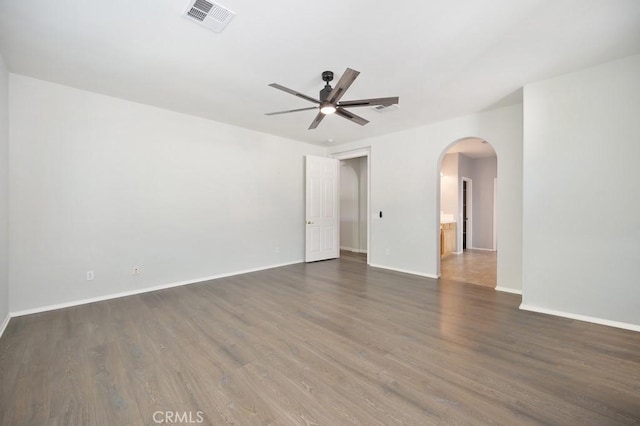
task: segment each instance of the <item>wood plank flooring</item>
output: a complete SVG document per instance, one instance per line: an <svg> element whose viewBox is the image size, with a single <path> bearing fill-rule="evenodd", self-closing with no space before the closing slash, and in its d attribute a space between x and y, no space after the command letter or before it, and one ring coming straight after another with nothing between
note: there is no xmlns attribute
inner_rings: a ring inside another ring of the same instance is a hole
<svg viewBox="0 0 640 426"><path fill-rule="evenodd" d="M640 424L640 333L517 310L521 297L478 286L424 278L368 267L359 256L350 255L338 260L290 266L161 291L12 319L0 342L0 421L2 425L154 425L157 421L178 424L201 424L282 425L522 424L599 425Z"/></svg>
<svg viewBox="0 0 640 426"><path fill-rule="evenodd" d="M459 254L449 254L441 259L441 275L443 279L486 286L494 289L496 285L497 253L493 251L478 250L468 249Z"/></svg>

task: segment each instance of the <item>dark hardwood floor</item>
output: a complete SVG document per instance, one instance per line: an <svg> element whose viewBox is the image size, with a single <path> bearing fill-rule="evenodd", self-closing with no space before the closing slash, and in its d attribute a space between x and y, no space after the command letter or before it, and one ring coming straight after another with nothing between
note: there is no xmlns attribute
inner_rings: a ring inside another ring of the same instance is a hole
<svg viewBox="0 0 640 426"><path fill-rule="evenodd" d="M517 310L521 297L479 286L434 280L368 267L360 257L346 256L340 260L295 265L166 290L12 319L0 343L0 421L5 425L152 425L167 419L179 424L238 424L316 425L379 424L507 424L611 425L640 423L640 333Z"/></svg>

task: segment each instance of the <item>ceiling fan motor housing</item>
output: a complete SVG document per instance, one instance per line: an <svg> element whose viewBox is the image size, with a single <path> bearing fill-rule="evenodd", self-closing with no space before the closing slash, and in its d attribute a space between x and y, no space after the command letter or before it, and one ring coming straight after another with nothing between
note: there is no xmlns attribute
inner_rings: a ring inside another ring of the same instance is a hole
<svg viewBox="0 0 640 426"><path fill-rule="evenodd" d="M324 103L328 98L332 90L332 88L328 82L332 81L334 76L332 71L324 71L322 74L322 78L326 83L323 89L320 91L319 96L321 102Z"/></svg>
<svg viewBox="0 0 640 426"><path fill-rule="evenodd" d="M326 102L332 90L331 86L328 84L320 91L319 96L321 103L322 103Z"/></svg>

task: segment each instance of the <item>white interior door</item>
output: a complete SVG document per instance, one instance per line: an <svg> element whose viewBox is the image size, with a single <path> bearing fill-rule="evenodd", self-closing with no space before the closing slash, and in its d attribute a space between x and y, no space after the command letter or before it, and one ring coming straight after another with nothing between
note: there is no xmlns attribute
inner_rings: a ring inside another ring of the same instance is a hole
<svg viewBox="0 0 640 426"><path fill-rule="evenodd" d="M338 200L338 183L339 161L331 158L311 156L305 156L306 186L306 235L305 262L311 262L339 257L339 244L338 237L339 233Z"/></svg>

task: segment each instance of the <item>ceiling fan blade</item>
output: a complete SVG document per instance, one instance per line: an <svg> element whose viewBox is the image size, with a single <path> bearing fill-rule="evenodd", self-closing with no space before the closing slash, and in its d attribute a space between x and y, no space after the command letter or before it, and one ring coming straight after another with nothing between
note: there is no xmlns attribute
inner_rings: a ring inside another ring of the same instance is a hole
<svg viewBox="0 0 640 426"><path fill-rule="evenodd" d="M351 108L355 107L376 106L388 106L400 103L399 102L399 97L388 97L384 98L378 98L355 100L338 102L338 106L343 107L347 107Z"/></svg>
<svg viewBox="0 0 640 426"><path fill-rule="evenodd" d="M340 107L338 107L335 112L335 114L355 123L356 123L362 126L367 124L369 121L344 109Z"/></svg>
<svg viewBox="0 0 640 426"><path fill-rule="evenodd" d="M359 72L349 68L347 68L336 85L331 92L328 97L327 101L335 105L341 98L359 74Z"/></svg>
<svg viewBox="0 0 640 426"><path fill-rule="evenodd" d="M319 112L316 116L311 124L308 129L310 130L316 128L324 118L325 116L326 115L321 112Z"/></svg>
<svg viewBox="0 0 640 426"><path fill-rule="evenodd" d="M289 110L276 112L266 113L264 114L268 116L283 114L289 113L302 111L313 110L318 109L318 107L306 107L308 108L304 108Z"/></svg>
<svg viewBox="0 0 640 426"><path fill-rule="evenodd" d="M283 86L276 83L271 83L273 84L269 84L269 86L283 91L311 102L318 104L320 104L320 101L308 96L304 94L288 88Z"/></svg>

